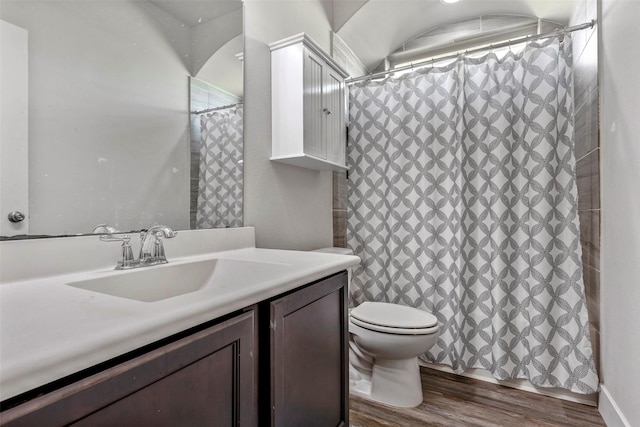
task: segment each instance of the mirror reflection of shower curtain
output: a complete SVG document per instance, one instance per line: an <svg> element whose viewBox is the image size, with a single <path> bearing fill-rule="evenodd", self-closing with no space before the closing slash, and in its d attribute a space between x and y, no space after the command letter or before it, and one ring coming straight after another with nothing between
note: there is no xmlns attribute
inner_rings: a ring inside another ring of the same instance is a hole
<svg viewBox="0 0 640 427"><path fill-rule="evenodd" d="M211 114L201 116L201 140L196 228L199 229L243 226L243 110L241 106L226 110L217 111Z"/></svg>

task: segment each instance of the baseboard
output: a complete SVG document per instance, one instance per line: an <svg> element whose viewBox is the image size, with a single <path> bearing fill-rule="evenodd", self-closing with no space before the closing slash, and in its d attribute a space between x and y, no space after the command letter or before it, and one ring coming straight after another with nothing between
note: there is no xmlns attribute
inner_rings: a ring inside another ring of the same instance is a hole
<svg viewBox="0 0 640 427"><path fill-rule="evenodd" d="M631 427L631 424L626 419L613 399L605 385L601 385L599 397L598 409L603 419L608 427Z"/></svg>
<svg viewBox="0 0 640 427"><path fill-rule="evenodd" d="M584 395L558 388L553 388L549 389L536 387L525 380L496 380L489 371L482 369L471 369L462 373L457 373L447 366L429 364L418 358L420 365L428 368L450 373L505 386L534 393L564 400L583 404L595 407L598 407L598 393L588 395Z"/></svg>

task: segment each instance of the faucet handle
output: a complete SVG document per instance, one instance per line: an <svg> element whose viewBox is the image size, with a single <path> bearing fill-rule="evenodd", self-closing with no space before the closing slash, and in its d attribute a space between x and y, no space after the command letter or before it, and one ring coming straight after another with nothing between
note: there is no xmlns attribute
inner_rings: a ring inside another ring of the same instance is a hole
<svg viewBox="0 0 640 427"><path fill-rule="evenodd" d="M118 232L118 230L106 223L105 223L97 225L93 228L92 234L109 235L114 234Z"/></svg>
<svg viewBox="0 0 640 427"><path fill-rule="evenodd" d="M130 244L130 239L126 235L127 239L123 241L121 248L121 259L117 262L116 270L130 269L139 266L139 261L134 258L133 251Z"/></svg>
<svg viewBox="0 0 640 427"><path fill-rule="evenodd" d="M121 249L121 256L116 265L115 269L120 270L134 268L138 266L138 261L134 257L130 242L131 239L129 235L115 236L111 234L103 234L98 238L102 241L107 242L122 242Z"/></svg>
<svg viewBox="0 0 640 427"><path fill-rule="evenodd" d="M168 263L165 253L163 242L160 237L161 236L156 236L156 240L154 243L154 251L153 255L156 263L161 264Z"/></svg>

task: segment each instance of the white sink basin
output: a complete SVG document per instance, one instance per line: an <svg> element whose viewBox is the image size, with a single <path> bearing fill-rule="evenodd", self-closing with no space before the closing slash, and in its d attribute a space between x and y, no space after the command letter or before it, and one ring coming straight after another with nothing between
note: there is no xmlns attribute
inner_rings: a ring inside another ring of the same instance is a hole
<svg viewBox="0 0 640 427"><path fill-rule="evenodd" d="M125 271L121 271L102 277L68 283L69 286L113 296L147 302L154 302L210 288L227 288L231 286L254 285L272 276L280 274L287 269L288 265L282 264L220 258L181 263L172 263Z"/></svg>

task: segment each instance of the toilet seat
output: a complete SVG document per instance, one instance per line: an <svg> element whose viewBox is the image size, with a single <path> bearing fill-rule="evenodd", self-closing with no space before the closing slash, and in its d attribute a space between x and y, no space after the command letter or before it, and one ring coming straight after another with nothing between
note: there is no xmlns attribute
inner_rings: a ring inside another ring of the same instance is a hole
<svg viewBox="0 0 640 427"><path fill-rule="evenodd" d="M369 330L385 333L404 335L426 335L436 333L439 329L437 318L431 314L415 308L396 304L377 302L365 302L353 309L350 314L352 323Z"/></svg>

